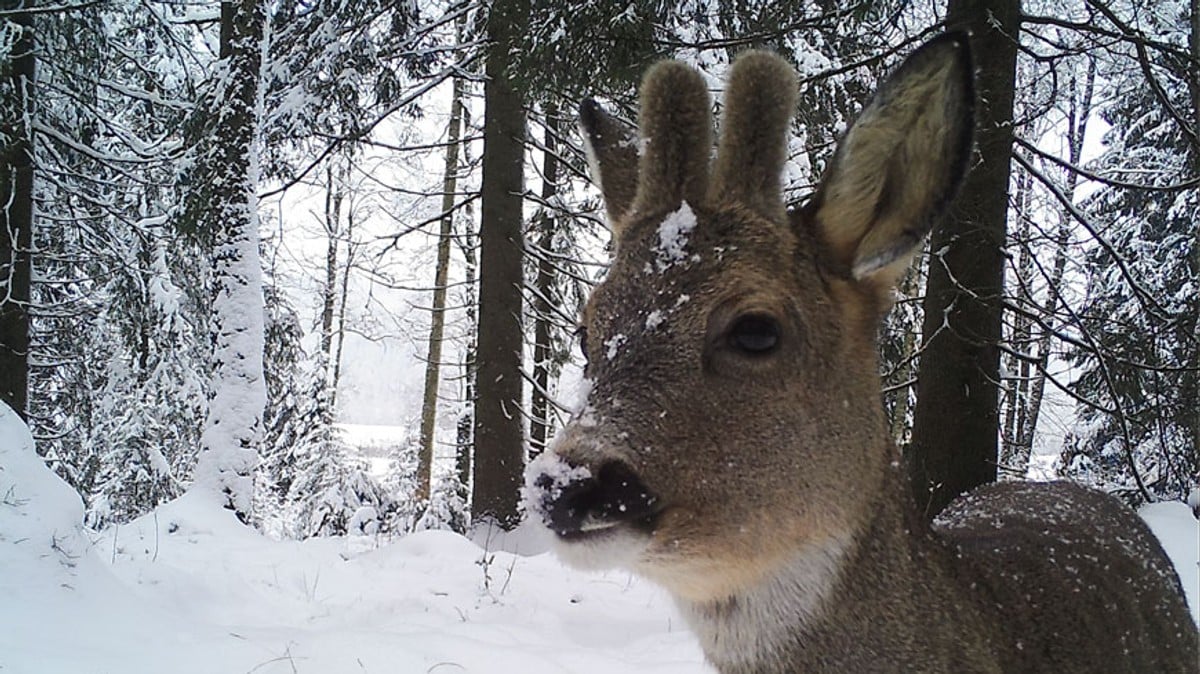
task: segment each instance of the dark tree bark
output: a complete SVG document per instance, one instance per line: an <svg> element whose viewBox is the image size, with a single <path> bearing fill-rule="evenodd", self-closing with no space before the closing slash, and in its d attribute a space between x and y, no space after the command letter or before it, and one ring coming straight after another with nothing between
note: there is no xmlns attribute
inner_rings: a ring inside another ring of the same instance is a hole
<svg viewBox="0 0 1200 674"><path fill-rule="evenodd" d="M26 2L7 0L3 3L6 21L21 30L20 35L13 44L9 59L1 64L4 92L0 107L0 179L0 399L23 418L27 418L30 333L29 306L31 295L31 252L33 221L33 172L31 131L28 127L29 113L32 109L35 66L32 14L20 11L28 6Z"/></svg>
<svg viewBox="0 0 1200 674"><path fill-rule="evenodd" d="M912 444L907 456L917 505L931 518L955 497L975 487L996 480L1000 349L1008 187L1013 142L1012 121L1020 0L949 0L947 24L950 29L970 29L976 61L979 123L976 161L954 206L931 240L932 257L924 309L923 335L926 343L920 360Z"/></svg>
<svg viewBox="0 0 1200 674"><path fill-rule="evenodd" d="M477 398L475 408L475 471L473 504L475 518L491 518L507 529L519 522L518 495L524 463L522 420L522 331L523 281L522 208L525 117L521 93L507 71L511 52L527 18L529 5L521 0L496 0L492 5L487 27L484 140L481 192L480 271L480 301L477 352Z"/></svg>
<svg viewBox="0 0 1200 674"><path fill-rule="evenodd" d="M1189 70L1188 84L1192 110L1192 127L1195 134L1200 136L1200 68L1195 64L1200 64L1200 0L1190 0L1189 51L1193 65ZM1192 368L1185 386L1192 391L1200 392L1200 331L1200 321L1197 321L1193 336L1192 362L1188 364ZM1190 265L1193 278L1200 279L1200 218L1193 225ZM1194 406L1190 427L1194 456L1200 457L1200 403ZM1193 147L1191 164L1194 175L1200 175L1200 151Z"/></svg>

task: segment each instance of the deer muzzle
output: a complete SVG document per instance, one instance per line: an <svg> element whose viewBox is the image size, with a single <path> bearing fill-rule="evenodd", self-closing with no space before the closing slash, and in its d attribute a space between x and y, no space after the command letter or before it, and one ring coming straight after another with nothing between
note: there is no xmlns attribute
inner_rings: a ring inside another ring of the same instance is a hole
<svg viewBox="0 0 1200 674"><path fill-rule="evenodd" d="M620 461L607 461L594 470L573 466L555 455L539 462L541 470L531 476L531 489L527 496L528 505L560 539L567 541L583 538L622 525L649 531L660 508L660 498L646 486L630 466Z"/></svg>

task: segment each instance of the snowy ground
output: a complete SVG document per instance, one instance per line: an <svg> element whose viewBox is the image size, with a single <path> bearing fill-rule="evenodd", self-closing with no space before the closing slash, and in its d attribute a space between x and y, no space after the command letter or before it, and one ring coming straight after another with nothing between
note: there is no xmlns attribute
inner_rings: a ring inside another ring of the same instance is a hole
<svg viewBox="0 0 1200 674"><path fill-rule="evenodd" d="M97 536L80 530L82 507L77 496L42 465L16 416L0 404L0 674L280 673L567 672L575 673L706 672L699 649L662 593L623 574L586 575L566 570L545 553L534 536L517 534L502 545L522 553L489 552L465 538L442 532L424 532L381 547L364 538L281 542L260 537L200 495L189 495L136 522ZM1159 504L1143 513L1175 559L1187 586L1194 614L1199 605L1197 522L1183 504Z"/></svg>
<svg viewBox="0 0 1200 674"><path fill-rule="evenodd" d="M310 673L314 674L460 672L676 673L705 671L700 650L662 593L623 574L584 575L566 570L547 554L530 554L544 547L531 535L511 537L503 546L525 554L492 553L464 538L445 532L421 532L379 548L367 538L310 540L302 543L272 541L248 529L203 496L191 494L140 520L94 538L79 529L83 509L77 496L34 457L27 433L8 409L0 409L0 674Z"/></svg>

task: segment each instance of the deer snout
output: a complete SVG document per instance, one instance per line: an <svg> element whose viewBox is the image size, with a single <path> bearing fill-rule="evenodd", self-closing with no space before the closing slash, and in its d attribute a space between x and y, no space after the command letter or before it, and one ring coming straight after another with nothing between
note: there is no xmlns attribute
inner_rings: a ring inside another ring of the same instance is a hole
<svg viewBox="0 0 1200 674"><path fill-rule="evenodd" d="M594 470L572 466L559 458L559 465L546 467L532 479L534 491L531 505L541 516L545 524L560 537L567 540L624 524L640 528L649 528L659 508L659 497L648 488L629 465L620 461L607 461Z"/></svg>

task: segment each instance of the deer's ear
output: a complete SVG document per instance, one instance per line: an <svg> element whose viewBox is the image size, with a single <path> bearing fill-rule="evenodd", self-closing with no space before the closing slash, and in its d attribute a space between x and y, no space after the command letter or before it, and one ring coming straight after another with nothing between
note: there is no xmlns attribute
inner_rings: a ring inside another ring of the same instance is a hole
<svg viewBox="0 0 1200 674"><path fill-rule="evenodd" d="M933 40L916 50L883 84L840 143L815 195L798 215L825 244L831 266L848 273L858 280L868 280L889 288L900 277L920 243L957 192L970 157L974 127L973 67L966 33L949 33Z"/></svg>
<svg viewBox="0 0 1200 674"><path fill-rule="evenodd" d="M594 100L586 99L580 104L579 115L580 127L592 177L600 187L610 223L619 223L632 206L637 191L638 142L635 128L610 115Z"/></svg>

